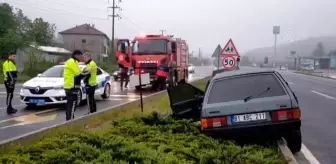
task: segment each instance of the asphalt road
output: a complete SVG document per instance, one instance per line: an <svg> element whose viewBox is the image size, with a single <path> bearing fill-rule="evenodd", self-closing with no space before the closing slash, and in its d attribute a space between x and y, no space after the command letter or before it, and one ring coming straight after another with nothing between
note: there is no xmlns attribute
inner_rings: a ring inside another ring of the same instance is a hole
<svg viewBox="0 0 336 164"><path fill-rule="evenodd" d="M306 146L302 149L302 153L308 154L305 151L309 150L312 154L317 159L319 163L324 164L336 164L336 118L336 80L297 74L289 72L282 72L282 74L298 97L298 98L302 112L302 128L303 144Z"/></svg>
<svg viewBox="0 0 336 164"><path fill-rule="evenodd" d="M18 94L20 90L20 84L15 91L16 95L13 100L13 104L14 108L19 109L18 113L11 115L7 115L6 110L6 95L4 86L0 84L0 141L8 139L15 137L40 129L61 123L65 122L65 111L63 106L49 106L41 107L34 109L27 109L25 105L20 102ZM139 98L139 94L133 89L129 89L121 91L118 82L112 82L112 92L109 99L103 100L99 97L97 97L97 106L98 110L104 109L121 104L126 102L133 101ZM207 76L211 74L211 67L195 67L195 74L190 74L189 80L193 81ZM83 116L88 113L88 106L84 105L76 109L75 117ZM148 89L145 90L143 95L145 96L149 95L153 92Z"/></svg>

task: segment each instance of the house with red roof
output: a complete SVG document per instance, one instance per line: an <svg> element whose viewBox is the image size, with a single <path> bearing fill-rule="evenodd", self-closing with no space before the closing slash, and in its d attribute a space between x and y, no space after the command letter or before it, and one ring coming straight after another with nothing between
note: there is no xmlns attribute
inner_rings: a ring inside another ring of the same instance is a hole
<svg viewBox="0 0 336 164"><path fill-rule="evenodd" d="M60 32L59 33L62 37L64 45L64 48L69 50L72 51L76 49L78 49L84 51L89 51L93 54L93 59L98 60L102 60L107 57L110 48L110 44L111 42L108 36L104 33L97 29L96 29L94 25L87 24L83 24Z"/></svg>

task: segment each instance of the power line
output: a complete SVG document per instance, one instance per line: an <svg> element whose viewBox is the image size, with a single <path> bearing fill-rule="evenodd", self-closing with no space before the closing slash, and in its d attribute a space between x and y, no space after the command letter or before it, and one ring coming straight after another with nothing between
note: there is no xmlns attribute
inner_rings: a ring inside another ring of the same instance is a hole
<svg viewBox="0 0 336 164"><path fill-rule="evenodd" d="M16 1L14 4L12 0L10 3L8 2L5 3L12 4L19 6L28 6L33 8L36 9L49 12L53 12L66 16L73 15L77 15L79 16L88 18L94 20L103 20L105 21L109 19L107 18L103 19L105 18L94 17L90 17L86 15L74 13L72 13L65 11L60 10L48 7L32 5L28 4L18 3L19 0L16 0Z"/></svg>

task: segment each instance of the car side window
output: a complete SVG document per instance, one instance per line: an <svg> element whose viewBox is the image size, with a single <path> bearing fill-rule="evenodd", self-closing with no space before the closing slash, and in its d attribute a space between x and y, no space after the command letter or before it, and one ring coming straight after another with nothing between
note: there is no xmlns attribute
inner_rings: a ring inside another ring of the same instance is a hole
<svg viewBox="0 0 336 164"><path fill-rule="evenodd" d="M101 75L102 74L102 70L99 68L97 68L97 75Z"/></svg>

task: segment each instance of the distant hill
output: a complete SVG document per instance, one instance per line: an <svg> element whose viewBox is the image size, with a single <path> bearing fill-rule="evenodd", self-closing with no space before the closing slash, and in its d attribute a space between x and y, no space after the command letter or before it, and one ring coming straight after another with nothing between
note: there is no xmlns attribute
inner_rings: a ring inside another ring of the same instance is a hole
<svg viewBox="0 0 336 164"><path fill-rule="evenodd" d="M318 42L322 42L324 46L326 54L327 53L328 53L332 50L336 50L336 36L323 36L321 37L313 37L302 40L295 41L291 43L279 45L277 47L277 60L283 60L287 57L290 56L290 52L294 50L297 54L299 56L312 56L312 51L315 49ZM244 56L248 56L250 58L254 57L254 59L258 61L262 60L265 56L268 56L269 58L273 57L274 53L274 47L266 47L264 48L259 48L249 51L244 54Z"/></svg>

